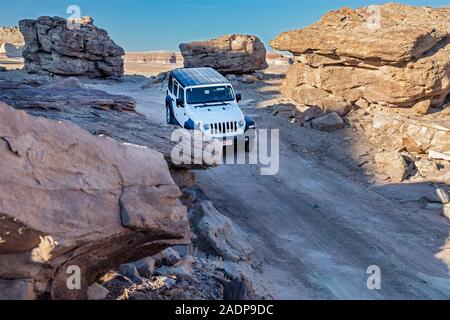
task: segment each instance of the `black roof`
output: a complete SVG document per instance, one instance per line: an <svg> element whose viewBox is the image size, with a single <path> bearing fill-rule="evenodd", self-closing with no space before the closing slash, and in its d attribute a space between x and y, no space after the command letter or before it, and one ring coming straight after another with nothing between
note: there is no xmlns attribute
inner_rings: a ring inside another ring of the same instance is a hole
<svg viewBox="0 0 450 320"><path fill-rule="evenodd" d="M208 67L204 67L200 68L186 68L176 69L171 72L172 76L177 79L177 80L183 87L200 85L217 84L229 83L229 80L223 76L218 72L212 68Z"/></svg>

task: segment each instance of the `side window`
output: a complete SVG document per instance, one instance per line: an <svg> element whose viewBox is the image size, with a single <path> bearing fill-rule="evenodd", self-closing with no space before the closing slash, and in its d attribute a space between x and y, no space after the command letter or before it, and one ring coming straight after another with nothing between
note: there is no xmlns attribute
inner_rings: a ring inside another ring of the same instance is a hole
<svg viewBox="0 0 450 320"><path fill-rule="evenodd" d="M173 92L173 86L172 88L173 84L173 77L170 75L168 83L168 90L171 92Z"/></svg>
<svg viewBox="0 0 450 320"><path fill-rule="evenodd" d="M177 98L178 96L178 84L175 80L174 82L174 86L173 93Z"/></svg>
<svg viewBox="0 0 450 320"><path fill-rule="evenodd" d="M181 98L184 105L185 99L185 92L184 87L183 89L180 85L179 89L179 93L178 97L180 100Z"/></svg>

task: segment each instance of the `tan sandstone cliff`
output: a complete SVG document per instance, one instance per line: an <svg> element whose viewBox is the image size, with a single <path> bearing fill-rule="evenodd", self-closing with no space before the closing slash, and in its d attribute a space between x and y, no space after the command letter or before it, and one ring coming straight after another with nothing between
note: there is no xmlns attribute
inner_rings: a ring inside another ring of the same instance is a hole
<svg viewBox="0 0 450 320"><path fill-rule="evenodd" d="M321 20L303 29L284 32L271 42L273 49L289 51L295 55L296 62L289 70L281 92L303 104L319 106L326 111L336 111L342 115L347 112L352 104L361 99L389 107L412 107L420 102L429 104L436 107L441 107L450 91L450 8L415 7L391 3L380 6L372 6L354 10L345 8L331 12L323 16Z"/></svg>

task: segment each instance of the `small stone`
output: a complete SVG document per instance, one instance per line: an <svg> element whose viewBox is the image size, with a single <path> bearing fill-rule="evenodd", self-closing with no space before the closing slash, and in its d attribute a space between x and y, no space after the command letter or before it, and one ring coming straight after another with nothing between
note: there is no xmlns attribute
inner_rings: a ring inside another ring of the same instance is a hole
<svg viewBox="0 0 450 320"><path fill-rule="evenodd" d="M148 257L142 259L135 262L133 262L133 264L136 268L137 269L140 276L147 278L151 278L153 274L155 267L155 259L152 257Z"/></svg>
<svg viewBox="0 0 450 320"><path fill-rule="evenodd" d="M139 277L139 273L137 269L134 264L128 263L126 264L124 264L120 265L118 272L122 275L127 277L133 280L134 277Z"/></svg>
<svg viewBox="0 0 450 320"><path fill-rule="evenodd" d="M443 208L443 216L447 218L450 222L450 204L445 204Z"/></svg>
<svg viewBox="0 0 450 320"><path fill-rule="evenodd" d="M362 109L365 109L369 107L369 102L368 104L367 100L363 99L358 99L360 100L357 100L354 104L358 107Z"/></svg>
<svg viewBox="0 0 450 320"><path fill-rule="evenodd" d="M229 301L241 301L256 300L257 298L254 292L252 285L248 279L244 278L238 279L240 278L235 278L224 286L224 300Z"/></svg>
<svg viewBox="0 0 450 320"><path fill-rule="evenodd" d="M446 153L443 153L430 150L428 153L429 160L430 159L443 160L450 161L450 154Z"/></svg>
<svg viewBox="0 0 450 320"><path fill-rule="evenodd" d="M437 188L436 191L436 193L441 203L446 204L448 204L450 201L450 200L449 196L447 192L441 188Z"/></svg>
<svg viewBox="0 0 450 320"><path fill-rule="evenodd" d="M156 273L161 276L176 276L177 278L192 279L194 278L193 269L192 265L193 265L195 261L193 257L189 255L184 259L179 261L172 267L164 266L156 270Z"/></svg>
<svg viewBox="0 0 450 320"><path fill-rule="evenodd" d="M259 81L260 79L260 81L264 79L264 73L262 72L256 72L253 74Z"/></svg>
<svg viewBox="0 0 450 320"><path fill-rule="evenodd" d="M333 131L344 128L344 122L342 118L335 112L333 112L316 118L311 121L312 127L315 129L323 131Z"/></svg>
<svg viewBox="0 0 450 320"><path fill-rule="evenodd" d="M178 278L185 279L192 279L194 278L192 268L186 265L179 265L181 266L176 266L172 267L164 266L156 270L156 274L160 275L161 276L174 276Z"/></svg>
<svg viewBox="0 0 450 320"><path fill-rule="evenodd" d="M389 176L390 178L396 182L400 182L407 178L410 168L403 155L395 151L388 151L384 152L380 152L375 155L375 161L377 168L379 172Z"/></svg>
<svg viewBox="0 0 450 320"><path fill-rule="evenodd" d="M158 276L154 278L156 279L154 280L161 282L167 290L171 288L176 284L176 280L165 276Z"/></svg>
<svg viewBox="0 0 450 320"><path fill-rule="evenodd" d="M425 159L420 159L422 160L415 161L415 166L417 170L422 177L426 177L430 175L436 174L439 170L439 169L436 163L432 161Z"/></svg>
<svg viewBox="0 0 450 320"><path fill-rule="evenodd" d="M245 107L255 104L255 101L252 99L246 99L248 100L244 100L239 102L239 106L244 107Z"/></svg>
<svg viewBox="0 0 450 320"><path fill-rule="evenodd" d="M305 106L303 107L297 107L297 110L301 112L301 114L297 116L297 118L300 124L303 124L309 121L322 115L323 113L322 109L318 107L313 107Z"/></svg>
<svg viewBox="0 0 450 320"><path fill-rule="evenodd" d="M104 300L108 295L110 293L108 289L97 283L95 283L89 287L87 292L88 294L88 300Z"/></svg>
<svg viewBox="0 0 450 320"><path fill-rule="evenodd" d="M417 114L424 115L429 113L431 106L431 101L429 100L423 100L425 101L421 101L415 104L412 108Z"/></svg>
<svg viewBox="0 0 450 320"><path fill-rule="evenodd" d="M167 266L172 266L174 265L181 259L179 253L172 248L168 248L161 252L162 258L162 263Z"/></svg>
<svg viewBox="0 0 450 320"><path fill-rule="evenodd" d="M256 76L252 75L245 74L244 76L243 74L242 82L247 83L254 83L259 81L259 80Z"/></svg>

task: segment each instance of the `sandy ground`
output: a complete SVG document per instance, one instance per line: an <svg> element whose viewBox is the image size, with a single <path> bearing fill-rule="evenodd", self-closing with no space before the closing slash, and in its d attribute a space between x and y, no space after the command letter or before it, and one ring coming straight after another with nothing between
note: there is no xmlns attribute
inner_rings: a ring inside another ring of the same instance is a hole
<svg viewBox="0 0 450 320"><path fill-rule="evenodd" d="M256 102L274 98L281 80L275 74L272 79L256 84L235 86L238 92L242 92L245 103L244 112L254 117L259 128L280 128L280 172L274 176L261 176L257 165L223 165L210 170L197 172L199 184L221 212L230 217L249 233L260 263L257 269L274 297L283 299L450 299L450 250L443 247L449 236L449 225L438 211L423 210L419 200L424 193L433 190L431 183L390 185L372 182L371 173L358 166L359 156L371 148L369 143L349 129L331 133L324 133L291 124L283 114L274 116L271 111L256 108ZM138 101L138 110L156 123L164 123L164 105L165 89L163 85L155 85L143 91L140 87L145 79L134 76L123 82L90 82L89 86L115 93L130 95ZM366 284L369 276L366 271L372 264L381 268L381 290L369 290ZM266 73L277 73L281 70L270 70Z"/></svg>
<svg viewBox="0 0 450 320"><path fill-rule="evenodd" d="M128 75L139 75L150 76L159 74L159 73L171 70L174 68L182 67L182 64L167 64L149 63L145 63L129 62L125 64L125 73Z"/></svg>

